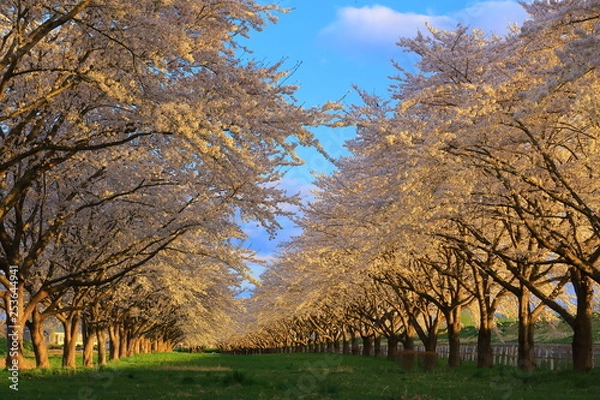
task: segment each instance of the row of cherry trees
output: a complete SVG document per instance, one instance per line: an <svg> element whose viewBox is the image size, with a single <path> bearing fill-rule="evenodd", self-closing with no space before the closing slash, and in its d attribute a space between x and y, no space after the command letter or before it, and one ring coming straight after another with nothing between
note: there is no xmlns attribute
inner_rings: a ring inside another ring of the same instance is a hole
<svg viewBox="0 0 600 400"><path fill-rule="evenodd" d="M0 4L0 287L7 331L23 339L26 326L32 337L38 366L49 366L43 334L45 319L55 315L65 329L64 366L75 367L76 333L83 329L86 366L92 362L93 338L97 338L100 363L107 359L104 343L110 340L110 359L141 351L168 348L181 341L197 346L214 340L228 323L237 289L248 273L245 264L253 255L239 245L244 236L238 221L255 221L272 233L278 227L275 217L283 212L282 205L298 201L276 187L285 169L302 162L295 154L295 146L318 146L307 128L327 121L325 109L297 107L291 96L297 88L281 83L286 74L278 65L263 65L239 55L248 53L238 40L275 19L273 12L284 11L250 1L155 1L80 0L72 2L28 0L8 0ZM23 361L22 342L16 352L8 341L7 366ZM12 286L15 267L18 284Z"/></svg>
<svg viewBox="0 0 600 400"><path fill-rule="evenodd" d="M462 312L469 309L478 326L478 366L493 365L491 342L496 316L502 314L518 318L519 367L535 369L534 324L541 316L562 318L573 330L573 360L576 371L589 371L592 366L594 291L600 281L600 153L597 146L600 139L600 53L600 1L540 1L523 5L531 16L521 27L505 37L495 37L461 26L449 32L432 29L411 39L400 39L399 45L420 57L416 71L400 70L390 86L390 100L360 92L364 103L347 110L346 122L357 127L357 137L346 144L352 155L338 161L336 173L318 178L316 196L299 221L304 233L284 245L279 258L263 276L264 285L248 305L256 317L250 321L248 330L225 344L234 347L306 346L315 339L336 345L341 342L348 352L361 336L366 350L376 338L387 337L391 357L400 341L409 350L417 336L429 351L435 350L439 329L445 327L450 345L449 365L458 366Z"/></svg>

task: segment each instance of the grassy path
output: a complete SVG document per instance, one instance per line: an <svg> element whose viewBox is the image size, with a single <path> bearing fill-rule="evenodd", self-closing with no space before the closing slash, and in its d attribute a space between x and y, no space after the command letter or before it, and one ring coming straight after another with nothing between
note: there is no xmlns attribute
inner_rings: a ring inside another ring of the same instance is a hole
<svg viewBox="0 0 600 400"><path fill-rule="evenodd" d="M1 371L0 399L53 399L76 400L129 399L133 400L164 399L253 399L353 399L368 400L499 399L549 400L554 399L600 399L600 375L597 371L585 377L568 372L539 371L527 374L513 369L497 368L490 370L479 370L469 364L453 371L442 365L430 373L418 370L404 371L393 362L369 357L314 354L288 354L245 356L234 356L215 354L170 354L141 355L114 363L103 369L70 371L55 369L44 371L20 371L18 392L9 389L8 372Z"/></svg>

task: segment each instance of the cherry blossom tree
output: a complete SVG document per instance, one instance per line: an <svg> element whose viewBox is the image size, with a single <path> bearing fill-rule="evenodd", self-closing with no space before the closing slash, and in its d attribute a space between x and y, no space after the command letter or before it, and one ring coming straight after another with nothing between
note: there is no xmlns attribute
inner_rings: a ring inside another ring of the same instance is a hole
<svg viewBox="0 0 600 400"><path fill-rule="evenodd" d="M590 325L592 289L590 279L595 279L594 263L597 252L594 209L593 143L596 139L596 126L590 118L589 105L583 108L576 98L590 99L589 90L598 82L594 57L580 56L596 38L597 3L562 2L558 3L534 2L527 8L533 19L525 23L521 31L505 38L488 40L477 34L468 34L464 27L451 32L432 31L432 36L400 41L403 45L423 56L419 66L423 73L412 75L407 73L401 86L404 103L409 111L428 110L435 120L424 127L429 136L438 140L437 149L462 158L465 166L480 170L493 187L483 199L492 218L503 219L512 231L530 238L519 250L507 245L505 257L512 251L521 251L520 257L532 258L537 268L545 264L568 264L581 270L581 274L571 274L571 283L578 294L580 312L572 326L576 329L573 344L575 370L584 371L590 368ZM530 275L525 279L513 265L506 265L529 291L535 287ZM546 305L553 307L551 299L540 293ZM554 267L540 269L556 276Z"/></svg>
<svg viewBox="0 0 600 400"><path fill-rule="evenodd" d="M574 369L584 373L591 368L591 314L600 258L597 208L598 70L598 1L536 1L523 5L532 18L502 38L461 26L447 32L430 28L428 33L400 40L399 45L421 57L415 73L398 66L399 75L390 86L391 99L384 99L358 90L364 104L349 107L344 122L357 128L356 138L345 143L352 155L336 161L337 171L318 178L316 199L303 209L302 236L292 241L295 250L273 266L284 269L288 288L278 291L298 311L301 304L336 303L327 293L348 293L348 316L367 339L377 324L379 305L357 288L367 288L366 276L391 290L388 302L403 303L410 323L424 342L435 343L436 313L442 314L450 331L460 331L460 311L469 304L478 316L480 328L478 364L491 366L491 331L495 312L515 306L519 322L519 367L533 369L534 321L550 308L573 328ZM422 316L409 318L417 309L405 304L423 302ZM363 277L356 286L343 281L346 276ZM292 289L309 297L304 303L292 296ZM304 278L320 290L306 289ZM330 322L320 318L318 325ZM458 343L458 334L450 342ZM454 345L453 360L458 355Z"/></svg>
<svg viewBox="0 0 600 400"><path fill-rule="evenodd" d="M302 163L293 150L299 145L318 146L306 127L329 120L324 109L305 109L294 104L294 87L281 84L286 70L239 58L240 49L237 39L273 20L274 5L261 6L251 1L214 3L197 0L170 2L81 0L69 5L50 1L14 0L0 5L0 146L0 269L0 283L8 289L9 266L18 265L19 326L24 326L40 302L69 289L106 285L147 263L186 234L194 234L212 246L236 253L231 238L241 238L236 220L256 220L272 232L278 227L275 216L283 212L281 204L294 201L275 185L286 167ZM103 246L95 250L86 249L79 258L77 253L86 247Z"/></svg>

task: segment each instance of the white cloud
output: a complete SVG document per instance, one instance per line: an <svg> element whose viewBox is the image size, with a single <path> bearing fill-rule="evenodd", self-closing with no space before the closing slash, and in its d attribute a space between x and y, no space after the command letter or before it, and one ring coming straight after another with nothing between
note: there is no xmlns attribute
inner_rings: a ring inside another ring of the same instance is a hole
<svg viewBox="0 0 600 400"><path fill-rule="evenodd" d="M305 202L311 201L314 197L313 191L317 188L313 183L307 182L297 179L284 177L277 182L276 186L280 189L284 191L291 196L299 195L303 200ZM295 213L299 212L299 208L297 205L287 204L279 204L283 211Z"/></svg>
<svg viewBox="0 0 600 400"><path fill-rule="evenodd" d="M452 29L459 23L491 33L500 34L506 33L509 24L522 22L527 16L520 5L515 1L509 0L489 1L479 2L467 8L448 15L429 15L399 12L385 6L379 5L360 7L344 7L339 10L335 21L320 31L319 36L320 42L328 47L334 47L352 53L374 52L379 53L391 53L397 51L394 44L402 37L413 37L419 32L427 32L426 23L438 29Z"/></svg>
<svg viewBox="0 0 600 400"><path fill-rule="evenodd" d="M475 3L474 5L452 15L452 19L461 24L480 29L486 32L500 35L508 32L508 27L513 24L520 24L529 16L520 5L515 1L505 0L503 1L488 1Z"/></svg>
<svg viewBox="0 0 600 400"><path fill-rule="evenodd" d="M320 40L325 44L344 49L358 51L367 50L386 51L393 50L398 39L402 37L413 37L419 30L424 31L426 22L438 28L449 28L452 21L447 17L440 17L423 15L412 13L401 13L387 7L379 5L358 8L352 7L341 8L338 12L337 19L319 33Z"/></svg>

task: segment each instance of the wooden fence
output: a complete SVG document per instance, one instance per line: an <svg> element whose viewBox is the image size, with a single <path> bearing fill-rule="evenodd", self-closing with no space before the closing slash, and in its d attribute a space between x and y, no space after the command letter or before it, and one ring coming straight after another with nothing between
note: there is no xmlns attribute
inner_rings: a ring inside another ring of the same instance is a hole
<svg viewBox="0 0 600 400"><path fill-rule="evenodd" d="M536 344L534 348L538 368L556 370L573 369L571 344ZM493 344L494 364L500 365L517 366L517 350L518 348L516 344ZM474 344L462 344L460 350L462 361L477 361L477 346ZM438 345L436 349L440 358L448 358L449 352L449 345ZM600 366L600 345L593 346L593 365ZM420 346L416 346L415 350L420 351L424 351L424 347Z"/></svg>
<svg viewBox="0 0 600 400"><path fill-rule="evenodd" d="M572 350L570 344L536 344L534 348L537 367L541 369L562 370L573 368L572 357ZM492 345L495 365L517 366L518 352L518 344L510 343L501 344L497 343ZM311 348L288 348L244 350L235 351L236 354L257 354L264 353L297 352L324 352L331 351L341 353L341 345L334 349L326 349L324 345ZM477 361L477 348L476 344L461 344L460 348L461 360L466 361ZM594 345L592 350L593 352L593 367L600 367L600 345ZM440 358L448 358L449 354L449 345L438 345L436 351ZM383 344L379 350L379 356L384 358L387 354L387 345ZM424 346L415 346L415 351L424 351ZM375 348L372 348L370 356L375 356ZM359 353L362 354L362 344L359 344Z"/></svg>

